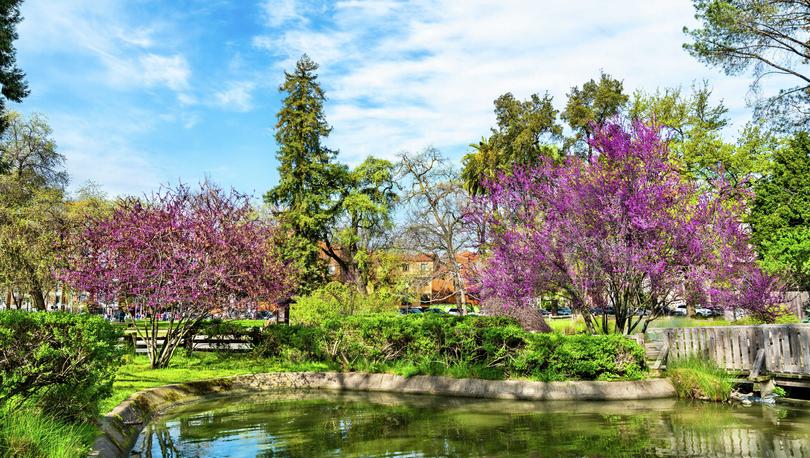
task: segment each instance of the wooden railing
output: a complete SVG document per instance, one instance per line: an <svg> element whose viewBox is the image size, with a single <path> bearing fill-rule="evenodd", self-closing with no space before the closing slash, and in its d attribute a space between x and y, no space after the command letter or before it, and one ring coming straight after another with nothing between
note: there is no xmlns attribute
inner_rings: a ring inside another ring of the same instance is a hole
<svg viewBox="0 0 810 458"><path fill-rule="evenodd" d="M810 325L774 325L674 328L661 330L662 338L662 354L668 354L669 360L695 356L704 357L713 361L720 367L727 370L744 372L755 375L765 372L776 374L810 375Z"/></svg>
<svg viewBox="0 0 810 458"><path fill-rule="evenodd" d="M242 352L252 350L252 339L248 336L217 336L195 335L190 342L185 342L184 348L190 347L194 351ZM147 353L147 345L145 341L133 334L131 338L136 353ZM157 344L161 346L164 342L164 338L157 338Z"/></svg>

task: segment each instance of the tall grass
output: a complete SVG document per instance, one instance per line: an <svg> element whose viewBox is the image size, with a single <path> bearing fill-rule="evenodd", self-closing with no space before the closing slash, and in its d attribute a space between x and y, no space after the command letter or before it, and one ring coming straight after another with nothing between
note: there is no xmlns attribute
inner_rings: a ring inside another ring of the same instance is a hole
<svg viewBox="0 0 810 458"><path fill-rule="evenodd" d="M676 360L669 363L667 369L668 374L680 398L686 398L719 401L725 401L729 399L733 387L732 376L709 360L694 357Z"/></svg>
<svg viewBox="0 0 810 458"><path fill-rule="evenodd" d="M87 424L77 425L67 424L41 414L35 410L24 408L15 412L5 407L0 409L0 457L40 458L64 458L83 457L87 455L96 434L96 427Z"/></svg>

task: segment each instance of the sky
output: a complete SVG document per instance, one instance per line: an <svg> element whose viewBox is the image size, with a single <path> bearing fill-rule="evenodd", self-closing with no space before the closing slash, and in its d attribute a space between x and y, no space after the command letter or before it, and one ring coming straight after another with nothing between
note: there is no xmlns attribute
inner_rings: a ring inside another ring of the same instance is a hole
<svg viewBox="0 0 810 458"><path fill-rule="evenodd" d="M749 77L729 77L700 63L683 50L683 27L696 25L690 0L479 1L475 0L421 1L179 0L26 0L22 9L24 19L18 28L18 63L26 73L32 95L12 108L27 114L38 112L48 117L59 151L64 154L73 190L92 180L110 195L142 194L179 181L192 184L207 179L259 197L278 181L274 127L282 97L277 87L303 52L320 64L319 79L327 94L326 115L334 130L325 144L339 150L339 160L355 165L369 155L393 159L399 153L434 146L457 160L495 124L492 101L507 91L521 98L548 91L560 108L570 87L599 76L600 69L623 81L626 92L677 86L688 88L694 81L708 80L716 97L730 109L731 135L752 117L747 105Z"/></svg>

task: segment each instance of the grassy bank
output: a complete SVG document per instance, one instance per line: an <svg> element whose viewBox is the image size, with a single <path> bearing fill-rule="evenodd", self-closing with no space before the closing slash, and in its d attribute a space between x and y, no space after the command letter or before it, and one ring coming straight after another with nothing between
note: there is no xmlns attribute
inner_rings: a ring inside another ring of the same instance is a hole
<svg viewBox="0 0 810 458"><path fill-rule="evenodd" d="M146 355L129 355L119 370L114 386L112 396L102 401L101 410L107 412L134 393L143 389L178 383L256 373L300 371L325 371L334 369L325 363L308 362L302 363L288 363L271 360L254 358L249 355L218 355L214 353L196 353L191 356L178 355L173 358L170 367L163 369L151 369Z"/></svg>
<svg viewBox="0 0 810 458"><path fill-rule="evenodd" d="M729 399L733 386L733 377L725 371L719 368L712 361L696 358L689 358L670 362L667 369L668 374L679 396L686 399L696 399L718 401L725 401Z"/></svg>
<svg viewBox="0 0 810 458"><path fill-rule="evenodd" d="M0 411L0 456L4 457L49 458L54 457L65 458L86 456L97 432L95 426L87 424L81 425L63 423L32 409L12 410L5 408Z"/></svg>

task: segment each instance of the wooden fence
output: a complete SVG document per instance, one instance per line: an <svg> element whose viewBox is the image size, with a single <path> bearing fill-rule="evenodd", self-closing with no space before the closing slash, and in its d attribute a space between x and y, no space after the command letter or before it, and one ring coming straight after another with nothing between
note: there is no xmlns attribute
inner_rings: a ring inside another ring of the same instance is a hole
<svg viewBox="0 0 810 458"><path fill-rule="evenodd" d="M723 369L749 373L752 377L764 372L775 374L810 375L810 325L800 325L774 325L707 327L669 329L662 330L662 356L664 360L698 356L710 359Z"/></svg>

